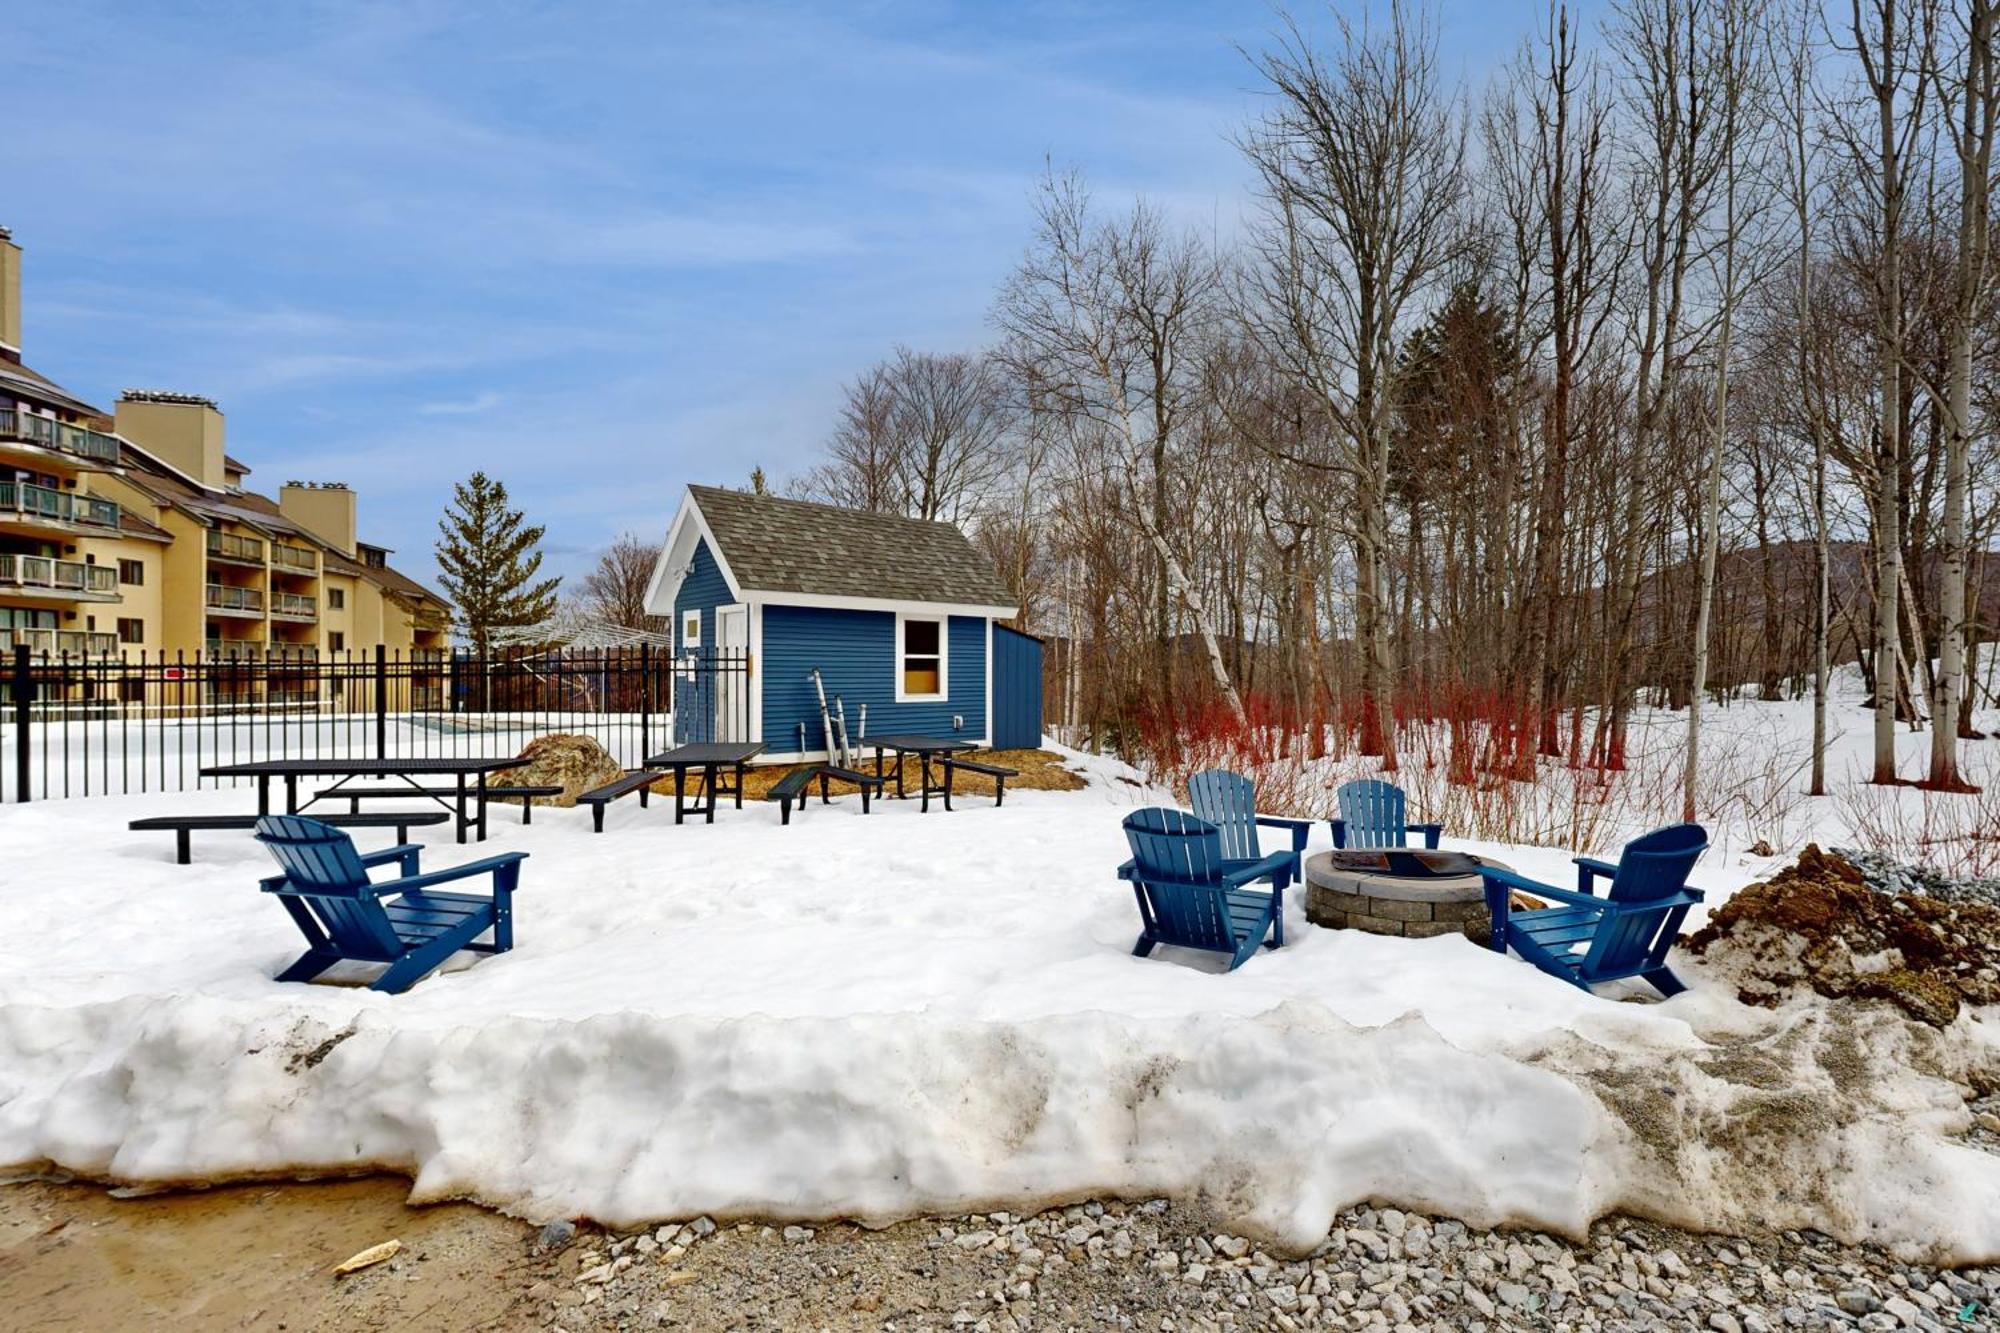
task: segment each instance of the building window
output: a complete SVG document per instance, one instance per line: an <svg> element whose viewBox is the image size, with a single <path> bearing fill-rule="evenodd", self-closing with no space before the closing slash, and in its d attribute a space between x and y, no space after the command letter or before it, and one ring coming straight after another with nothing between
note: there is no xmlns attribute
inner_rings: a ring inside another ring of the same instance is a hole
<svg viewBox="0 0 2000 1333"><path fill-rule="evenodd" d="M342 631L329 631L329 650L336 652L343 651L345 647L345 637Z"/></svg>
<svg viewBox="0 0 2000 1333"><path fill-rule="evenodd" d="M135 645L144 643L144 621L138 618L119 618L117 622L118 639L121 644Z"/></svg>
<svg viewBox="0 0 2000 1333"><path fill-rule="evenodd" d="M897 699L901 701L944 698L947 693L945 623L941 618L923 618L898 616L899 664Z"/></svg>
<svg viewBox="0 0 2000 1333"><path fill-rule="evenodd" d="M683 616L681 636L681 648L686 649L695 649L701 647L702 635L702 618L699 610L685 612Z"/></svg>
<svg viewBox="0 0 2000 1333"><path fill-rule="evenodd" d="M327 593L328 601L328 609L333 610L345 609L345 590L338 588L330 588Z"/></svg>
<svg viewBox="0 0 2000 1333"><path fill-rule="evenodd" d="M142 586L145 581L145 570L142 560L120 558L118 562L118 582L123 585Z"/></svg>

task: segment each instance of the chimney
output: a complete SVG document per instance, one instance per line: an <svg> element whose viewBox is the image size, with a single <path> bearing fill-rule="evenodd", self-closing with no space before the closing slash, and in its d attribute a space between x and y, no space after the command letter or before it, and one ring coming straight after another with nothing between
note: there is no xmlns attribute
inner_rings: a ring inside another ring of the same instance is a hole
<svg viewBox="0 0 2000 1333"><path fill-rule="evenodd" d="M120 397L115 408L115 428L118 433L209 488L221 489L226 486L223 415L212 400L196 395L158 391L128 389Z"/></svg>
<svg viewBox="0 0 2000 1333"><path fill-rule="evenodd" d="M343 483L287 481L280 489L279 504L282 515L309 531L351 558L356 554L357 530L357 501L355 492Z"/></svg>
<svg viewBox="0 0 2000 1333"><path fill-rule="evenodd" d="M22 249L13 241L7 228L0 225L0 349L14 354L17 360L22 341L22 297L21 293Z"/></svg>

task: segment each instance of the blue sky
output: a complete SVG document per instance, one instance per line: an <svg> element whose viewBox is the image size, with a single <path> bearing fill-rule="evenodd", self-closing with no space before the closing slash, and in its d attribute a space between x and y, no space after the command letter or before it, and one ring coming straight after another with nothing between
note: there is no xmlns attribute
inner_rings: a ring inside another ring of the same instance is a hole
<svg viewBox="0 0 2000 1333"><path fill-rule="evenodd" d="M1240 219L1247 177L1231 141L1259 100L1241 48L1263 45L1276 11L1257 3L690 5L662 3L111 4L14 0L8 11L11 132L0 139L0 219L26 249L25 360L103 406L126 386L207 393L225 409L231 448L267 492L289 477L346 481L360 488L362 535L399 549L398 565L428 577L436 518L454 480L485 467L547 528L550 568L574 573L619 531L662 532L684 482L740 483L754 464L781 478L813 462L846 380L898 342L942 351L983 345L992 294L1029 239L1028 194L1046 159L1083 169L1107 203L1145 194L1190 223L1228 233ZM1454 0L1443 7L1447 59L1478 82L1544 10L1540 4Z"/></svg>

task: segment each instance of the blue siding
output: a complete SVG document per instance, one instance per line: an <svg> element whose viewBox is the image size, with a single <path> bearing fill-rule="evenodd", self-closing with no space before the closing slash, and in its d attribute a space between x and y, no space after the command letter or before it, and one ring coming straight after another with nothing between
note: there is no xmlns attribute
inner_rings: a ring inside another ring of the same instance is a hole
<svg viewBox="0 0 2000 1333"><path fill-rule="evenodd" d="M1038 639L997 624L993 630L993 699L994 717L993 746L997 749L1038 749L1042 744L1043 646Z"/></svg>
<svg viewBox="0 0 2000 1333"><path fill-rule="evenodd" d="M766 605L764 609L762 650L763 740L772 753L794 753L799 745L799 724L806 724L806 750L824 749L823 730L817 699L808 672L817 665L824 679L830 707L835 694L844 698L849 736L858 736L860 704L868 705L868 732L877 735L900 731L979 740L985 736L986 625L984 618L952 616L948 626L947 700L899 704L894 701L898 664L894 613ZM954 732L952 716L963 717L964 727Z"/></svg>
<svg viewBox="0 0 2000 1333"><path fill-rule="evenodd" d="M733 604L733 598L705 539L698 539L690 570L676 595L672 631L676 656L685 656L687 649L681 638L682 619L687 612L699 610L702 617L701 652L706 654L715 648L715 607ZM713 672L675 673L673 679L675 724L674 737L677 744L715 740L719 685Z"/></svg>
<svg viewBox="0 0 2000 1333"><path fill-rule="evenodd" d="M686 648L681 641L681 625L686 612L698 609L702 611L702 647L714 648L714 611L717 606L732 604L733 598L705 539L698 539L690 571L684 579L676 596L673 631L676 653Z"/></svg>

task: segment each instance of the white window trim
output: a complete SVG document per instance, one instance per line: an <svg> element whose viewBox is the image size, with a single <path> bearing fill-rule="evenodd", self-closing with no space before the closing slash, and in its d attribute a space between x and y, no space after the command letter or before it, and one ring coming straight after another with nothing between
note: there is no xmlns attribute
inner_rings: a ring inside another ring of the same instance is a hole
<svg viewBox="0 0 2000 1333"><path fill-rule="evenodd" d="M898 613L896 617L894 645L894 678L896 703L947 701L950 696L949 667L949 616ZM939 688L936 693L912 694L905 691L905 624L912 621L935 623L939 628Z"/></svg>
<svg viewBox="0 0 2000 1333"><path fill-rule="evenodd" d="M702 613L698 608L681 613L679 620L680 647L684 650L699 649L702 645ZM695 630L691 638L688 634L688 624L691 619Z"/></svg>

